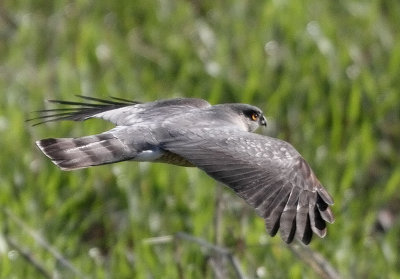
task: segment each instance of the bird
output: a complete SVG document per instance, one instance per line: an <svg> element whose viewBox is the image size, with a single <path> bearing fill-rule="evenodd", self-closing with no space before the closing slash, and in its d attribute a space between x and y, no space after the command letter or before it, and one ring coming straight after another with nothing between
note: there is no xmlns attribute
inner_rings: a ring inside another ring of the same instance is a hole
<svg viewBox="0 0 400 279"><path fill-rule="evenodd" d="M309 244L314 234L322 238L327 234L327 223L333 223L335 219L331 208L334 202L332 197L322 185L307 162L291 144L283 140L254 133L261 126L268 126L262 109L252 105L239 103L229 103L212 105L203 99L193 98L184 98L164 99L143 103L116 97L106 99L77 95L80 101L47 100L62 107L37 111L40 115L28 120L37 122L32 125L65 120L82 121L93 118L97 118L112 122L116 127L102 133L75 138L48 138L35 141L38 148L56 165L63 170L67 171L126 161L153 162L165 163L185 167L197 167L214 179L230 188L249 205L254 208L257 214L265 220L266 231L273 237L279 232L283 241L289 244L295 239L305 244Z"/></svg>

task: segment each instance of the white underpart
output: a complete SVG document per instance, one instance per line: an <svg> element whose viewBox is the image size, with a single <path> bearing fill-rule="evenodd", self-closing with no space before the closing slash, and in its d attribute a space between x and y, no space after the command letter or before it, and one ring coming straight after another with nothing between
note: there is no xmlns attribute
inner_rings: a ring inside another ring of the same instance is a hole
<svg viewBox="0 0 400 279"><path fill-rule="evenodd" d="M158 148L154 148L156 149L145 150L141 152L131 160L136 161L149 162L154 161L162 156L164 152L160 149Z"/></svg>

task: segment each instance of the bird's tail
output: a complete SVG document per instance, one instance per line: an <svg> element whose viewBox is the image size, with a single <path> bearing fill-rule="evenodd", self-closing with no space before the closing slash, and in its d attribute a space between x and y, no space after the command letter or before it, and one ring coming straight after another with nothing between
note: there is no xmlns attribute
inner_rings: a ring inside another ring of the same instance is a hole
<svg viewBox="0 0 400 279"><path fill-rule="evenodd" d="M43 153L48 157L59 167L63 170L71 170L112 163L120 161L128 160L132 158L132 153L126 145L120 140L110 133L105 133L96 135L77 138L50 138L37 141L36 143Z"/></svg>

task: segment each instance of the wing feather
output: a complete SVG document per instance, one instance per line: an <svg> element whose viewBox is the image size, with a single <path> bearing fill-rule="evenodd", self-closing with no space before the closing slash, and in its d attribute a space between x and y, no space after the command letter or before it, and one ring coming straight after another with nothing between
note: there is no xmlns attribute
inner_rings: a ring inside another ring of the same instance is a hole
<svg viewBox="0 0 400 279"><path fill-rule="evenodd" d="M293 187L290 182L287 182L281 189L277 195L276 196L273 202L269 204L267 208L264 211L266 226L267 230L272 236L276 234L279 228L280 224L280 219L285 206L288 200Z"/></svg>
<svg viewBox="0 0 400 279"><path fill-rule="evenodd" d="M282 239L289 244L296 237L306 244L310 243L313 232L323 238L326 233L326 221L331 223L335 219L329 206L333 204L333 199L321 185L309 166L297 151L289 144L280 140L238 130L224 129L196 129L176 131L170 128L166 134L170 137L159 139L162 148L180 156L201 169L218 181L222 182L232 189L250 205L255 208L256 212L265 219L267 231L274 236L280 228Z"/></svg>
<svg viewBox="0 0 400 279"><path fill-rule="evenodd" d="M293 187L288 200L282 213L280 221L280 232L282 239L286 242L291 242L293 239L295 231L296 225L296 217L297 207L299 196L301 189L298 187Z"/></svg>

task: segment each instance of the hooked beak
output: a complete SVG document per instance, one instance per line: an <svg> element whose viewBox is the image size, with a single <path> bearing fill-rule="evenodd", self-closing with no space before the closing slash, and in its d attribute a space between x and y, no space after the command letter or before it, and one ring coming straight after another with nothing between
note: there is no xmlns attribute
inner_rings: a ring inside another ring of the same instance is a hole
<svg viewBox="0 0 400 279"><path fill-rule="evenodd" d="M262 116L260 120L260 125L267 127L265 126L267 126L267 122L265 116Z"/></svg>

